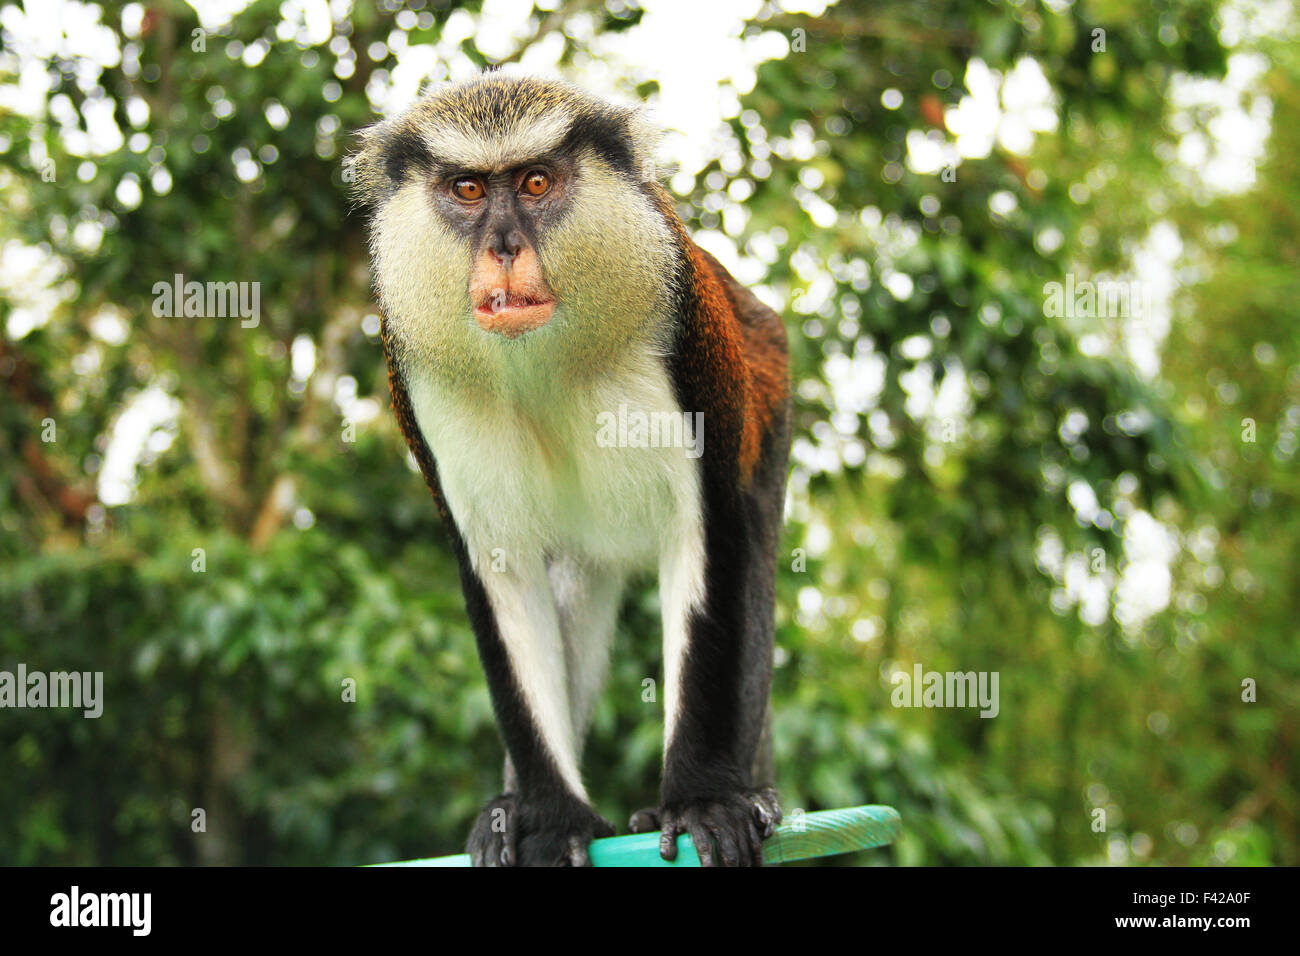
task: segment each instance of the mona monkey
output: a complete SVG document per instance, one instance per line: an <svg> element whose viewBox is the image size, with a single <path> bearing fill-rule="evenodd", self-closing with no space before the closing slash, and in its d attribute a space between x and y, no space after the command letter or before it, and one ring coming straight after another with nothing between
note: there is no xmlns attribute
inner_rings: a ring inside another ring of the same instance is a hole
<svg viewBox="0 0 1300 956"><path fill-rule="evenodd" d="M507 755L503 793L487 803L471 832L468 849L475 865L589 865L588 842L615 832L591 806L579 772L584 736L606 673L621 593L630 574L657 569L663 617L665 746L660 804L631 817L632 832L661 831L660 855L675 860L677 835L689 832L704 865L762 865L761 843L782 819L772 779L769 696L773 651L774 581L790 439L787 343L781 319L692 241L652 171L653 135L637 110L608 104L561 83L491 72L423 98L401 115L364 130L350 162L356 200L368 217L369 244L395 415L450 534L469 615ZM600 424L623 412L657 424L695 422L688 441L664 441L632 428L614 442Z"/></svg>

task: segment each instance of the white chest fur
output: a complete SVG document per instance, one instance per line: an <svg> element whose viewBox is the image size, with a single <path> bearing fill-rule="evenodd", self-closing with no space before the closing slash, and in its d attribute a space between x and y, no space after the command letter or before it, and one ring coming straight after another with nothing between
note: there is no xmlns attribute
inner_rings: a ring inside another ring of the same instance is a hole
<svg viewBox="0 0 1300 956"><path fill-rule="evenodd" d="M667 546L689 534L699 520L698 444L705 436L681 427L646 437L617 426L641 412L659 422L684 422L662 362L647 350L605 376L576 387L538 377L528 386L485 399L481 393L470 395L430 376L408 375L408 388L418 423L436 459L445 498L477 569L486 570L495 561L512 561L523 552L567 556L627 571L654 567Z"/></svg>

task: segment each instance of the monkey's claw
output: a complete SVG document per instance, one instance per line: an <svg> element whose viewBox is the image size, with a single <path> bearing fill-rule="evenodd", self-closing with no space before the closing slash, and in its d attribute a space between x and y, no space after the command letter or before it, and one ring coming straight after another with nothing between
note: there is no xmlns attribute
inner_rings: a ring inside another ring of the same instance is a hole
<svg viewBox="0 0 1300 956"><path fill-rule="evenodd" d="M591 840L614 835L614 829L609 823L585 806L548 809L524 803L514 794L508 793L494 798L482 810L472 829L467 850L474 866L591 866L587 848Z"/></svg>
<svg viewBox="0 0 1300 956"><path fill-rule="evenodd" d="M703 866L759 866L763 864L762 841L773 834L782 817L776 792L770 788L740 791L724 796L666 804L657 811L642 811L633 817L633 832L646 832L635 828L639 823L643 825L656 814L661 831L660 856L672 862L677 856L676 839L682 833L690 833Z"/></svg>

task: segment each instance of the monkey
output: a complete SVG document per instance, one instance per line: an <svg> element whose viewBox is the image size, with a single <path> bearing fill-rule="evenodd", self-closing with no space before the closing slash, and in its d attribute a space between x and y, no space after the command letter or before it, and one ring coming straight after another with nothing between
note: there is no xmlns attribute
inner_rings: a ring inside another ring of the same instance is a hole
<svg viewBox="0 0 1300 956"><path fill-rule="evenodd" d="M506 754L504 790L486 804L471 831L467 849L474 865L589 865L588 844L615 831L592 806L579 771L583 742L607 672L620 603L630 575L657 572L663 627L664 751L659 804L631 816L631 832L660 832L660 856L675 861L679 834L691 835L703 866L762 865L762 843L782 820L772 772L770 694L774 649L775 576L790 443L788 345L782 319L692 240L654 171L655 131L640 108L615 104L558 81L496 71L425 94L404 112L361 131L349 163L354 200L367 221L368 247L395 417L435 501L458 562L464 599ZM608 427L618 415L651 428ZM681 441L669 422L693 426Z"/></svg>

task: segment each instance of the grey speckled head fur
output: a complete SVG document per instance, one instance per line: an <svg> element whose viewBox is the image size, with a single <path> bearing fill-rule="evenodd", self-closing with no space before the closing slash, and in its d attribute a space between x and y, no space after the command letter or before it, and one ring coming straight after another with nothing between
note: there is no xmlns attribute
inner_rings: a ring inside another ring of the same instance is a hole
<svg viewBox="0 0 1300 956"><path fill-rule="evenodd" d="M494 172L528 160L551 149L572 153L588 147L613 170L638 181L654 179L653 149L658 135L638 109L610 104L562 82L491 71L471 81L446 87L421 98L404 113L362 131L360 149L349 158L354 199L362 206L373 206L400 187L406 176L417 170L436 177L463 172Z"/></svg>
<svg viewBox="0 0 1300 956"><path fill-rule="evenodd" d="M363 132L361 149L352 159L354 193L369 219L371 263L390 348L400 365L446 381L487 391L517 388L536 378L544 392L566 375L575 380L638 353L629 342L666 339L681 251L676 230L681 229L667 195L654 179L650 157L655 135L637 109L609 104L565 84L500 72L424 96L406 111ZM561 207L531 237L546 283L559 304L548 324L513 342L482 330L473 316L468 284L482 240L462 212L437 198L453 179L469 174L488 178L539 162L563 156L568 172Z"/></svg>

